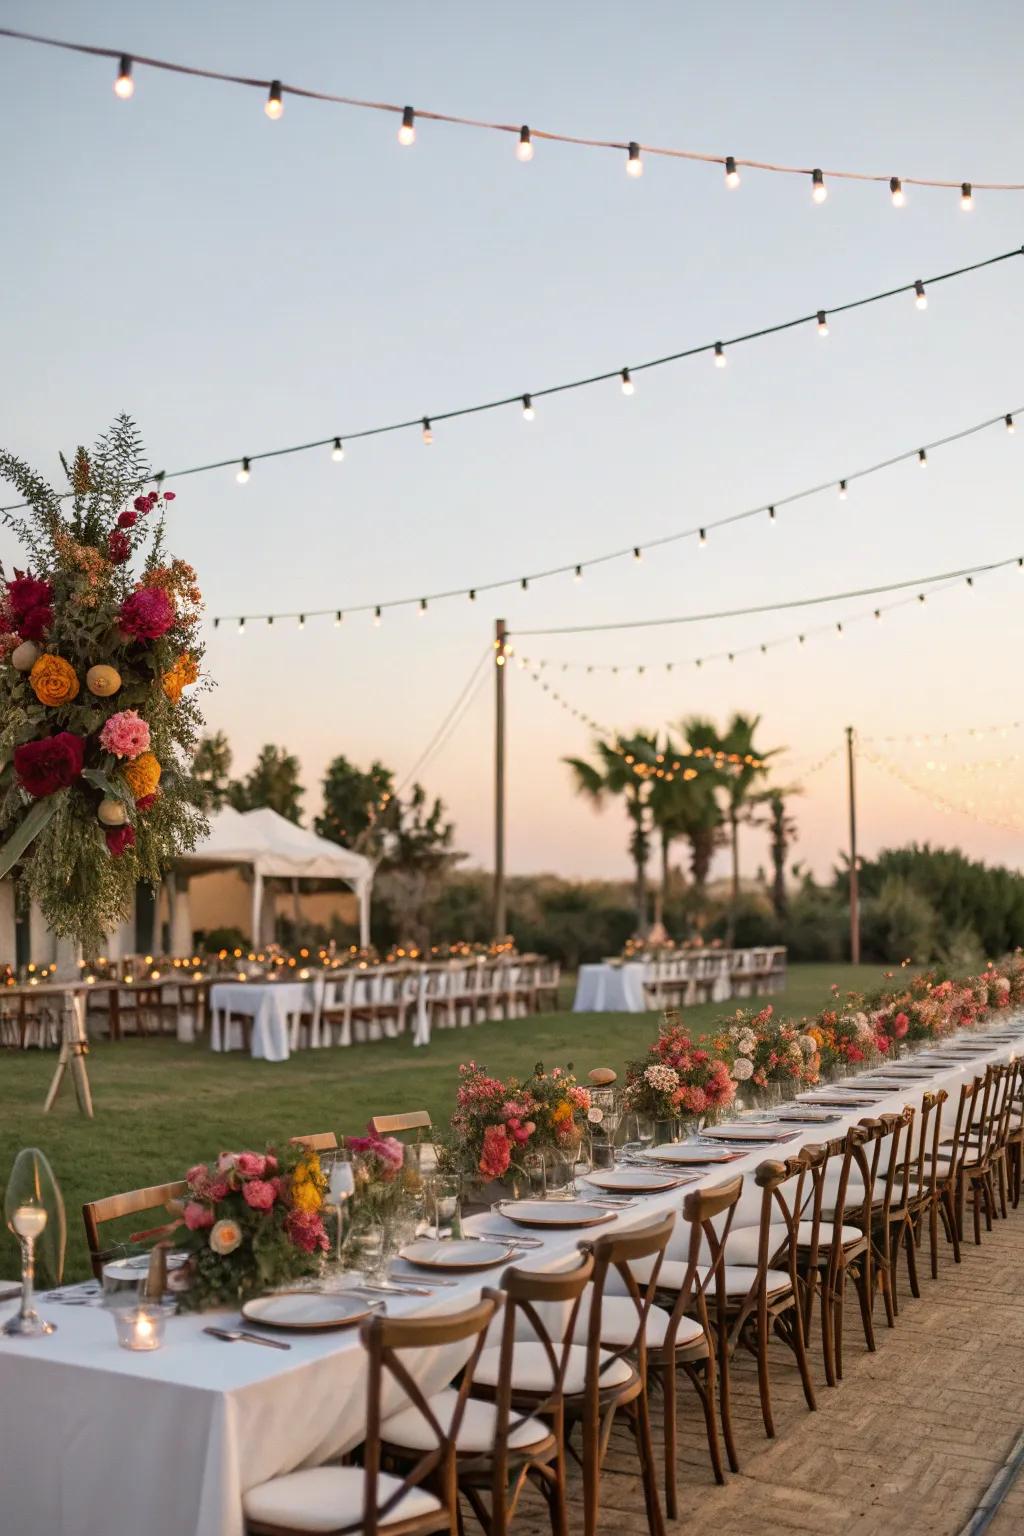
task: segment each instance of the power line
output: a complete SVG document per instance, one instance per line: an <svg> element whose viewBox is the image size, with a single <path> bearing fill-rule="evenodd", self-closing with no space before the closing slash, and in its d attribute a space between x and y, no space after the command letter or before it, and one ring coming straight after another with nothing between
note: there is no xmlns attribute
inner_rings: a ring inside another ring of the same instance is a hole
<svg viewBox="0 0 1024 1536"><path fill-rule="evenodd" d="M489 646L477 660L466 683L425 748L404 777L395 792L398 796L446 740L449 726L454 729L461 719L460 709L471 702L484 676L489 674L485 664L490 660L491 650Z"/></svg>
<svg viewBox="0 0 1024 1536"><path fill-rule="evenodd" d="M845 500L851 484L906 462L926 462L928 453L970 438L998 424L1011 434L1016 431L1016 418L1024 412L1024 405L993 416L865 466L749 508L613 550L590 558L470 586L429 593L422 597L406 597L356 605L340 610L336 608L309 608L303 611L279 611L272 614L218 615L213 620L215 628L222 623L298 619L304 623L309 618L371 612L379 619L385 610L413 606L424 612L423 604L459 597L475 600L478 594L517 587L524 590L533 582L569 575L581 582L585 571L616 560L629 559L635 564L646 552L695 537L703 547L711 532L753 518L767 516L769 526L778 526L777 515L781 509L830 491Z"/></svg>
<svg viewBox="0 0 1024 1536"><path fill-rule="evenodd" d="M1024 191L1023 183L921 177L792 165L747 157L716 154L639 142L633 139L604 139L557 132L514 123L492 121L433 110L330 93L286 82L218 71L140 55L130 55L121 50L72 42L1 27L0 36L84 55L118 60L118 72L114 85L115 94L123 100L131 99L135 90L134 67L137 66L268 92L263 111L274 121L283 117L287 96L396 116L400 119L399 142L408 146L415 142L417 121L431 121L513 137L518 161L532 161L536 142L552 142L582 148L609 150L626 156L626 171L635 178L642 174L644 155L719 166L724 170L726 187L738 188L741 168L810 179L812 200L819 204L827 200L827 179L888 184L893 207L904 206L906 185L959 190L961 208L968 212L973 206L973 192L979 190Z"/></svg>

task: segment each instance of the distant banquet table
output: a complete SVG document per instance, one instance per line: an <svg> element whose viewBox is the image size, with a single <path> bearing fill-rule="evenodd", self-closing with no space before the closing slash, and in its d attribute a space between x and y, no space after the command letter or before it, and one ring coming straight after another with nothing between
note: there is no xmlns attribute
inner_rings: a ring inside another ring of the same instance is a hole
<svg viewBox="0 0 1024 1536"><path fill-rule="evenodd" d="M322 977L293 982L223 982L211 987L209 997L210 1019L210 1048L217 1052L245 1046L247 1037L253 1058L275 1062L286 1061L297 1042L304 1015L309 1017L310 1046L320 1045L319 1019L324 989ZM245 1026L237 1020L240 1014L246 1020Z"/></svg>
<svg viewBox="0 0 1024 1536"><path fill-rule="evenodd" d="M580 966L573 1009L577 1013L602 1012L646 1012L669 1006L685 1006L721 1002L735 996L753 996L783 991L786 977L786 952L784 948L732 950L710 948L632 961L613 960Z"/></svg>

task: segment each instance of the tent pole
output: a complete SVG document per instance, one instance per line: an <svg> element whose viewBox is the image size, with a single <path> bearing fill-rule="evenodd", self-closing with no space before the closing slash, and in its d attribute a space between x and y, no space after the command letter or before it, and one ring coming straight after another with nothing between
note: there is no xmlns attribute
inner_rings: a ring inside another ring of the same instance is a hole
<svg viewBox="0 0 1024 1536"><path fill-rule="evenodd" d="M365 882L359 889L359 920L360 948L368 949L370 942L370 910L372 886Z"/></svg>
<svg viewBox="0 0 1024 1536"><path fill-rule="evenodd" d="M261 924L263 893L263 875L258 871L254 871L252 910L252 942L254 949L259 949L261 942Z"/></svg>

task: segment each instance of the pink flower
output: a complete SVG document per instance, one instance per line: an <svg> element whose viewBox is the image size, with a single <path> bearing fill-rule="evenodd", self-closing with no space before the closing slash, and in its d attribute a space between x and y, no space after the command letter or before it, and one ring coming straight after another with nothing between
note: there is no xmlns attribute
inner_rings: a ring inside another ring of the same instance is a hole
<svg viewBox="0 0 1024 1536"><path fill-rule="evenodd" d="M894 1017L892 1028L892 1033L895 1038L900 1039L907 1035L909 1027L909 1019L905 1013L901 1012Z"/></svg>
<svg viewBox="0 0 1024 1536"><path fill-rule="evenodd" d="M164 501L172 501L176 498L176 494L172 491L168 491L164 493Z"/></svg>
<svg viewBox="0 0 1024 1536"><path fill-rule="evenodd" d="M117 523L118 527L123 529L133 527L137 521L138 512L131 510L125 510L118 516Z"/></svg>
<svg viewBox="0 0 1024 1536"><path fill-rule="evenodd" d="M214 1223L214 1214L211 1208L194 1201L189 1201L185 1205L183 1213L185 1223L189 1230L197 1231L212 1227Z"/></svg>
<svg viewBox="0 0 1024 1536"><path fill-rule="evenodd" d="M321 1218L317 1213L297 1210L291 1210L285 1220L285 1229L289 1238L293 1244L304 1252L311 1253L317 1250L326 1251L329 1245Z"/></svg>
<svg viewBox="0 0 1024 1536"><path fill-rule="evenodd" d="M112 564L118 565L123 564L129 559L131 552L131 545L127 533L115 528L108 536L107 546L109 559Z"/></svg>
<svg viewBox="0 0 1024 1536"><path fill-rule="evenodd" d="M495 1179L501 1178L507 1170L511 1161L511 1155L508 1140L503 1127L491 1125L484 1130L481 1154L479 1161L479 1170L486 1178Z"/></svg>
<svg viewBox="0 0 1024 1536"><path fill-rule="evenodd" d="M172 628L176 617L174 606L170 596L161 587L139 588L122 603L119 612L119 625L124 635L143 641L160 638Z"/></svg>
<svg viewBox="0 0 1024 1536"><path fill-rule="evenodd" d="M219 1172L227 1172L231 1170L236 1166L238 1154L223 1152L218 1156L217 1167Z"/></svg>
<svg viewBox="0 0 1024 1536"><path fill-rule="evenodd" d="M150 510L150 504L147 496L140 496L135 499L133 506L136 512L145 515Z"/></svg>
<svg viewBox="0 0 1024 1536"><path fill-rule="evenodd" d="M252 1208L258 1210L269 1210L274 1203L276 1196L276 1190L273 1183L256 1178L252 1178L242 1185L243 1196L247 1204Z"/></svg>
<svg viewBox="0 0 1024 1536"><path fill-rule="evenodd" d="M53 586L47 581L33 577L30 573L15 572L15 577L7 583L7 595L9 608L15 619L22 620L33 610L51 607L53 596Z"/></svg>
<svg viewBox="0 0 1024 1536"><path fill-rule="evenodd" d="M156 801L158 794L154 793L147 795L141 797L135 801L136 810L142 812L148 812Z"/></svg>
<svg viewBox="0 0 1024 1536"><path fill-rule="evenodd" d="M243 1176L261 1179L266 1171L266 1160L264 1156L250 1152L238 1153L236 1165L238 1170Z"/></svg>
<svg viewBox="0 0 1024 1536"><path fill-rule="evenodd" d="M118 827L105 829L105 841L111 856L116 858L122 856L127 849L135 845L136 841L135 830L130 824Z"/></svg>
<svg viewBox="0 0 1024 1536"><path fill-rule="evenodd" d="M150 748L151 741L149 725L139 715L137 711L129 709L120 711L109 717L100 731L99 740L102 747L119 758L135 759Z"/></svg>
<svg viewBox="0 0 1024 1536"><path fill-rule="evenodd" d="M208 1165L204 1163L195 1165L189 1169L186 1175L186 1179L189 1184L195 1186L203 1185L207 1181L209 1172Z"/></svg>
<svg viewBox="0 0 1024 1536"><path fill-rule="evenodd" d="M218 1202L224 1199L228 1194L230 1190L230 1186L227 1180L223 1178L210 1180L207 1191L208 1197L213 1201Z"/></svg>

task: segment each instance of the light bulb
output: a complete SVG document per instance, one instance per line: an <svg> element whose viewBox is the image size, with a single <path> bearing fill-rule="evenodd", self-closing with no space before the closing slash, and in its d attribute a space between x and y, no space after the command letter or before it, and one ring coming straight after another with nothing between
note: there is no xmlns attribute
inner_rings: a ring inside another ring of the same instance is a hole
<svg viewBox="0 0 1024 1536"><path fill-rule="evenodd" d="M475 602L477 597L476 589L470 589L467 594L468 598L471 602Z"/></svg>
<svg viewBox="0 0 1024 1536"><path fill-rule="evenodd" d="M874 616L877 622L881 622L882 618L882 612L879 608L874 611Z"/></svg>
<svg viewBox="0 0 1024 1536"><path fill-rule="evenodd" d="M773 504L767 508L770 525L774 528L776 521L776 510Z"/></svg>
<svg viewBox="0 0 1024 1536"><path fill-rule="evenodd" d="M128 100L133 96L135 87L132 72L132 60L130 56L124 55L120 58L119 72L113 87L115 95L122 100Z"/></svg>
<svg viewBox="0 0 1024 1536"><path fill-rule="evenodd" d="M891 200L894 207L899 208L905 206L905 195L903 191L901 179L895 176L890 178L890 182Z"/></svg>
<svg viewBox="0 0 1024 1536"><path fill-rule="evenodd" d="M1006 429L1009 434L1013 434L1015 431L1015 424L1013 414L1007 414L1005 417L1005 423Z"/></svg>
<svg viewBox="0 0 1024 1536"><path fill-rule="evenodd" d="M245 617L240 617L238 624L238 633L240 634L244 632L245 626Z"/></svg>
<svg viewBox="0 0 1024 1536"><path fill-rule="evenodd" d="M523 577L520 581L521 590L526 591L529 587L529 578Z"/></svg>
<svg viewBox="0 0 1024 1536"><path fill-rule="evenodd" d="M532 402L532 397L528 394L522 395L522 413L525 420L532 421L535 417L535 411Z"/></svg>
<svg viewBox="0 0 1024 1536"><path fill-rule="evenodd" d="M283 115L284 107L282 96L282 87L279 79L271 82L264 109L266 116L272 120L277 120Z"/></svg>
<svg viewBox="0 0 1024 1536"><path fill-rule="evenodd" d="M629 368L626 367L621 370L621 381L622 393L627 396L633 394L636 389L632 380Z"/></svg>
<svg viewBox="0 0 1024 1536"><path fill-rule="evenodd" d="M639 546L633 548L633 556L634 562L639 563L641 562L643 557L642 550Z"/></svg>
<svg viewBox="0 0 1024 1536"><path fill-rule="evenodd" d="M838 488L838 496L841 501L845 501L847 498L847 483L846 479L841 479Z"/></svg>
<svg viewBox="0 0 1024 1536"><path fill-rule="evenodd" d="M336 611L334 623L335 627L337 628L341 627L343 620L343 614L340 610Z"/></svg>
<svg viewBox="0 0 1024 1536"><path fill-rule="evenodd" d="M819 336L826 338L829 334L829 329L826 312L820 309L817 313L817 329Z"/></svg>
<svg viewBox="0 0 1024 1536"><path fill-rule="evenodd" d="M927 307L928 301L924 285L922 280L919 279L914 282L915 301L915 305L918 309L924 311Z"/></svg>
<svg viewBox="0 0 1024 1536"><path fill-rule="evenodd" d="M723 345L720 341L715 343L714 348L714 358L715 366L719 368L725 368L727 361Z"/></svg>
<svg viewBox="0 0 1024 1536"><path fill-rule="evenodd" d="M643 163L641 157L639 143L632 141L628 144L627 174L638 179L643 173Z"/></svg>
<svg viewBox="0 0 1024 1536"><path fill-rule="evenodd" d="M705 528L699 528L699 545L702 547L706 546L707 542L707 534Z"/></svg>
<svg viewBox="0 0 1024 1536"><path fill-rule="evenodd" d="M398 132L398 140L401 145L406 146L412 145L415 140L415 115L412 106L407 106L403 109L402 122Z"/></svg>
<svg viewBox="0 0 1024 1536"><path fill-rule="evenodd" d="M380 627L382 616L381 607L377 605L374 610L373 623L375 627Z"/></svg>
<svg viewBox="0 0 1024 1536"><path fill-rule="evenodd" d="M429 418L424 417L422 420L422 439L425 445L430 445L433 441L432 427Z"/></svg>
<svg viewBox="0 0 1024 1536"><path fill-rule="evenodd" d="M574 571L574 581L578 583L583 580L583 570L581 565L576 565Z"/></svg>
<svg viewBox="0 0 1024 1536"><path fill-rule="evenodd" d="M961 184L961 191L960 206L963 211L971 211L973 207L973 198L972 185L968 181Z"/></svg>
<svg viewBox="0 0 1024 1536"><path fill-rule="evenodd" d="M927 454L925 448L918 449L918 463L921 468L927 468Z"/></svg>
<svg viewBox="0 0 1024 1536"><path fill-rule="evenodd" d="M236 474L236 481L240 484L244 484L248 482L250 478L250 462L248 458L243 458L240 466Z"/></svg>
<svg viewBox="0 0 1024 1536"><path fill-rule="evenodd" d="M828 193L824 181L823 172L819 169L814 169L812 173L812 200L817 204L821 204L826 200Z"/></svg>
<svg viewBox="0 0 1024 1536"><path fill-rule="evenodd" d="M727 156L725 163L725 183L728 189L734 189L740 185L740 177L736 166L736 162L734 156Z"/></svg>
<svg viewBox="0 0 1024 1536"><path fill-rule="evenodd" d="M528 126L524 125L520 128L519 140L516 146L516 156L518 160L524 163L532 160L534 151L530 130Z"/></svg>
<svg viewBox="0 0 1024 1536"><path fill-rule="evenodd" d="M300 613L298 616L298 627L303 630L305 626L305 615Z"/></svg>
<svg viewBox="0 0 1024 1536"><path fill-rule="evenodd" d="M843 631L842 624L841 622L837 622L836 626L837 634L842 635Z"/></svg>
<svg viewBox="0 0 1024 1536"><path fill-rule="evenodd" d="M418 614L421 618L426 614L428 606L426 598L421 598L419 602Z"/></svg>

